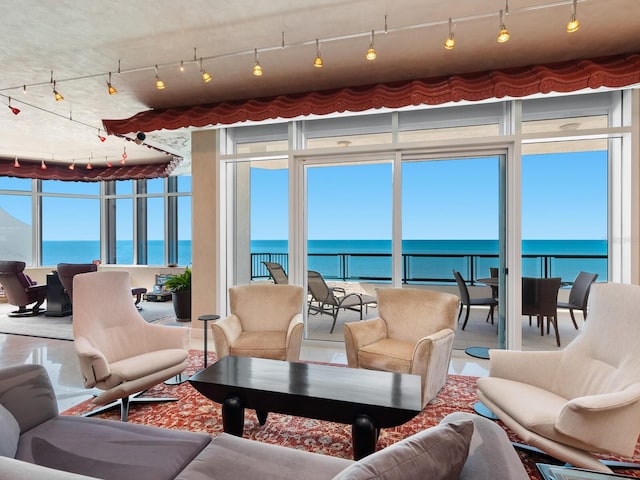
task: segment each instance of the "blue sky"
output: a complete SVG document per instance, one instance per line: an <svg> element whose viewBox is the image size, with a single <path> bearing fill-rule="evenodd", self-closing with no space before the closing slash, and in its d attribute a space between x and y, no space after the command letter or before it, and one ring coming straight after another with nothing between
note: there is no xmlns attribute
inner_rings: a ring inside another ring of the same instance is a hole
<svg viewBox="0 0 640 480"><path fill-rule="evenodd" d="M498 162L496 158L473 159L404 163L403 168L403 236L407 239L496 239L498 229ZM558 154L532 155L523 158L522 219L523 239L607 239L607 151ZM309 239L391 239L391 184L392 168L390 163L308 168ZM288 217L287 170L252 169L251 188L251 232L253 240L286 239ZM59 198L46 198L44 204L44 240L97 240L99 235L98 200L71 200ZM0 206L25 223L31 224L31 197L0 196ZM70 188L76 193L97 194L97 184L76 182L47 182L47 192L61 192ZM151 199L148 236L152 239L163 239L163 216L152 213L161 208L161 199ZM121 200L124 216L118 220L118 239L131 239L131 200ZM179 239L190 239L190 203L181 198L179 212ZM0 178L0 188L30 189L30 180Z"/></svg>
<svg viewBox="0 0 640 480"><path fill-rule="evenodd" d="M403 168L403 238L408 239L497 239L498 232L498 158L486 158L404 163ZM607 151L530 155L523 158L522 221L524 239L607 239ZM391 163L348 166L308 167L308 239L391 239ZM287 170L266 170L254 168L252 172L251 198L252 240L287 239Z"/></svg>

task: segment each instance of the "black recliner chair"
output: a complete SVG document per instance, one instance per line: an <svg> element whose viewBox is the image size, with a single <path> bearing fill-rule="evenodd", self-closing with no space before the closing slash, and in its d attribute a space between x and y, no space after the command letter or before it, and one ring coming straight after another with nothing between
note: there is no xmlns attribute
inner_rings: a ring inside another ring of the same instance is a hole
<svg viewBox="0 0 640 480"><path fill-rule="evenodd" d="M0 284L3 288L10 304L18 306L18 310L12 312L7 315L15 317L34 316L44 312L44 308L40 308L46 298L46 284L39 285L34 283L24 272L26 266L25 262L17 261L0 261ZM28 308L26 307L34 303L32 307Z"/></svg>

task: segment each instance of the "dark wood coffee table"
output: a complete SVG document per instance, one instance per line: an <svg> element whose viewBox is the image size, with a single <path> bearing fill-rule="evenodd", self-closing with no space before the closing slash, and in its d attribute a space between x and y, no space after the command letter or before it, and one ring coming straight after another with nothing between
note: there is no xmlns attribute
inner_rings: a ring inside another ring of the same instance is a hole
<svg viewBox="0 0 640 480"><path fill-rule="evenodd" d="M228 356L192 376L188 381L204 396L222 405L223 427L225 432L239 436L243 434L245 408L255 409L261 426L265 423L269 412L273 412L330 421L352 425L352 440L355 460L374 452L379 429L401 425L417 415L421 410L421 384L419 376L315 364L289 362L257 358Z"/></svg>

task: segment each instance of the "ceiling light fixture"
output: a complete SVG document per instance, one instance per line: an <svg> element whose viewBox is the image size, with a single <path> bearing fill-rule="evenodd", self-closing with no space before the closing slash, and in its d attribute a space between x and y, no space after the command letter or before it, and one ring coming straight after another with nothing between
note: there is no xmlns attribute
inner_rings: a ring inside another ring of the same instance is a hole
<svg viewBox="0 0 640 480"><path fill-rule="evenodd" d="M14 115L18 115L21 111L20 109L11 106L11 97L8 97L8 107L12 112Z"/></svg>
<svg viewBox="0 0 640 480"><path fill-rule="evenodd" d="M374 30L372 30L371 33L371 38L369 47L366 53L366 58L368 61L372 61L376 59L377 55L376 51L374 47Z"/></svg>
<svg viewBox="0 0 640 480"><path fill-rule="evenodd" d="M43 161L45 160L41 160L41 164L40 168L43 170L46 170L48 168L45 162Z"/></svg>
<svg viewBox="0 0 640 480"><path fill-rule="evenodd" d="M212 79L212 76L208 72L204 70L203 65L203 60L201 56L199 61L200 65L200 70L202 78L202 79L205 83L209 83Z"/></svg>
<svg viewBox="0 0 640 480"><path fill-rule="evenodd" d="M323 58L322 60L319 44L319 39L316 39L316 56L313 63L313 66L317 68L322 68L323 66Z"/></svg>
<svg viewBox="0 0 640 480"><path fill-rule="evenodd" d="M568 33L572 33L577 32L580 26L580 23L576 16L577 4L577 0L573 0L571 14L570 19L566 26L566 30Z"/></svg>
<svg viewBox="0 0 640 480"><path fill-rule="evenodd" d="M117 94L117 90L116 88L112 86L111 79L111 72L109 72L108 77L107 85L108 87L108 91L109 95L113 95Z"/></svg>
<svg viewBox="0 0 640 480"><path fill-rule="evenodd" d="M54 97L57 102L64 100L64 97L58 92L56 88L56 83L54 79L53 84L53 91Z"/></svg>
<svg viewBox="0 0 640 480"><path fill-rule="evenodd" d="M113 166L111 162L109 161L107 156L105 156L105 160L107 168L111 168Z"/></svg>
<svg viewBox="0 0 640 480"><path fill-rule="evenodd" d="M179 68L181 72L184 72L185 68L184 70L184 63L181 59L180 63L180 67Z"/></svg>
<svg viewBox="0 0 640 480"><path fill-rule="evenodd" d="M127 157L126 149L126 145L125 145L123 150L122 157L121 161L119 162L123 165L125 164Z"/></svg>
<svg viewBox="0 0 640 480"><path fill-rule="evenodd" d="M253 75L256 76L262 76L263 74L263 70L259 62L258 53L257 47L255 50L254 48L254 58Z"/></svg>
<svg viewBox="0 0 640 480"><path fill-rule="evenodd" d="M18 159L16 154L14 161L14 168L20 168L20 164L18 160Z"/></svg>
<svg viewBox="0 0 640 480"><path fill-rule="evenodd" d="M71 164L68 167L69 170L74 170L75 168L75 159L73 159Z"/></svg>
<svg viewBox="0 0 640 480"><path fill-rule="evenodd" d="M158 71L158 67L159 66L155 65L155 87L157 90L161 90L165 89L165 84L159 77Z"/></svg>
<svg viewBox="0 0 640 480"><path fill-rule="evenodd" d="M89 160L89 161L86 166L85 168L88 170L91 170L93 168L91 164L92 158L93 160L92 153Z"/></svg>
<svg viewBox="0 0 640 480"><path fill-rule="evenodd" d="M510 34L508 30L506 28L504 21L504 11L500 9L500 31L498 35L497 40L499 43L503 43L507 42L510 38Z"/></svg>
<svg viewBox="0 0 640 480"><path fill-rule="evenodd" d="M454 34L455 26L452 21L452 18L449 18L449 33L447 38L445 42L444 43L444 48L448 50L450 50L454 49L455 45Z"/></svg>

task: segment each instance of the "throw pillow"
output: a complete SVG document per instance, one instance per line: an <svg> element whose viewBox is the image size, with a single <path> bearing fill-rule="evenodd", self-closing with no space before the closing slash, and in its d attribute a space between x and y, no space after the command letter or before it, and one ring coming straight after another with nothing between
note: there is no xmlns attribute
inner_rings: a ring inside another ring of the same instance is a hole
<svg viewBox="0 0 640 480"><path fill-rule="evenodd" d="M14 458L17 450L20 433L20 428L15 418L5 407L0 404L0 455L2 456Z"/></svg>
<svg viewBox="0 0 640 480"><path fill-rule="evenodd" d="M472 421L462 421L437 426L414 435L370 455L354 463L335 476L333 480L367 480L372 479L393 480L402 479L457 480L466 460L474 428Z"/></svg>

